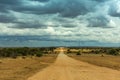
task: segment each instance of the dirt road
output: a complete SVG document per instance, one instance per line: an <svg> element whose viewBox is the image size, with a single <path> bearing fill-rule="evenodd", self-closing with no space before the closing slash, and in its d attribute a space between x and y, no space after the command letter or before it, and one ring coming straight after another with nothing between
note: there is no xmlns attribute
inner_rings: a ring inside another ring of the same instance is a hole
<svg viewBox="0 0 120 80"><path fill-rule="evenodd" d="M114 70L108 68L102 67L100 67L93 65L83 62L75 60L67 56L61 51L55 63L52 65L44 69L28 79L29 80L120 80L120 71Z"/></svg>

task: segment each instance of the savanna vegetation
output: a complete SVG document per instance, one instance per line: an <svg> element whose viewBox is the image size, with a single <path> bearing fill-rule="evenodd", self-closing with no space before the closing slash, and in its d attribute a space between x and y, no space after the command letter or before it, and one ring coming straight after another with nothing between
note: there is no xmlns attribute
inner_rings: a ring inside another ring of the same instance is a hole
<svg viewBox="0 0 120 80"><path fill-rule="evenodd" d="M5 58L6 57L17 58L19 56L24 56L22 57L27 56L35 56L40 57L44 54L48 54L53 53L53 51L54 47L40 48L32 48L24 47L22 48L0 48L0 57Z"/></svg>
<svg viewBox="0 0 120 80"><path fill-rule="evenodd" d="M55 49L53 47L41 48L32 48L24 47L22 48L0 48L0 80L27 80L27 78L33 75L42 69L50 65L56 60L57 54L54 54L53 50Z"/></svg>
<svg viewBox="0 0 120 80"><path fill-rule="evenodd" d="M81 54L79 55L84 54L102 54L113 55L117 55L115 56L120 55L120 48L99 48L101 47L95 48L94 47L88 48L90 47L86 48L88 47L84 48L80 48L77 47L73 48L68 48L67 51L68 54L72 53L76 53L76 56L79 52Z"/></svg>
<svg viewBox="0 0 120 80"><path fill-rule="evenodd" d="M89 63L95 65L103 67L107 67L113 69L120 70L120 48L69 48L68 53L67 51L68 54L67 55L75 59Z"/></svg>

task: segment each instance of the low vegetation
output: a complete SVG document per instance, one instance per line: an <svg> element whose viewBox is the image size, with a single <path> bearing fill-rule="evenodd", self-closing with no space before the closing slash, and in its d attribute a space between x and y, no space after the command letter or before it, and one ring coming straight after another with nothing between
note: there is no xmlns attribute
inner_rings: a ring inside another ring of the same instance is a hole
<svg viewBox="0 0 120 80"><path fill-rule="evenodd" d="M31 57L33 58L29 57L26 57L26 59L21 58L23 57L18 57L17 59L9 58L1 58L0 61L1 61L0 66L0 80L27 80L28 77L30 77L39 71L48 66L52 64L55 60L57 56L57 54L48 54L44 56L43 56L39 58L40 57Z"/></svg>
<svg viewBox="0 0 120 80"><path fill-rule="evenodd" d="M71 53L66 52L69 53L67 55L78 60L90 63L91 64L98 65L96 66L106 67L118 70L120 70L120 48L73 48L76 50L72 51L74 49L69 48L69 50ZM80 55L82 56L77 56L79 53L80 50Z"/></svg>
<svg viewBox="0 0 120 80"><path fill-rule="evenodd" d="M68 54L73 53L74 53L78 54L80 51L80 54L101 54L114 55L115 56L120 55L120 48L69 48L67 51Z"/></svg>
<svg viewBox="0 0 120 80"><path fill-rule="evenodd" d="M57 56L57 54L54 54L53 49L54 51L54 47L40 48L32 48L24 47L22 48L0 48L0 80L27 80L27 78L33 75L37 72L53 63L55 60Z"/></svg>
<svg viewBox="0 0 120 80"><path fill-rule="evenodd" d="M33 75L37 72L53 63L55 60L57 56L57 54L54 54L53 51L54 48L29 48L25 47L23 48L0 48L0 80L27 80L27 78Z"/></svg>
<svg viewBox="0 0 120 80"><path fill-rule="evenodd" d="M41 57L43 54L39 52L37 53L36 54L37 57Z"/></svg>
<svg viewBox="0 0 120 80"><path fill-rule="evenodd" d="M104 54L104 58L101 54L86 54L79 56L74 55L76 54L70 54L72 55L68 55L71 57L78 60L89 63L95 65L103 67L106 67L118 70L120 70L120 56L113 56Z"/></svg>
<svg viewBox="0 0 120 80"><path fill-rule="evenodd" d="M118 49L109 49L107 53L107 54L114 55L119 55L120 50Z"/></svg>
<svg viewBox="0 0 120 80"><path fill-rule="evenodd" d="M35 56L40 57L44 54L46 54L53 53L53 49L55 48L32 48L24 47L22 48L0 48L0 57L5 58L6 57L17 58L19 56Z"/></svg>
<svg viewBox="0 0 120 80"><path fill-rule="evenodd" d="M79 51L75 54L77 55L81 55L81 52Z"/></svg>

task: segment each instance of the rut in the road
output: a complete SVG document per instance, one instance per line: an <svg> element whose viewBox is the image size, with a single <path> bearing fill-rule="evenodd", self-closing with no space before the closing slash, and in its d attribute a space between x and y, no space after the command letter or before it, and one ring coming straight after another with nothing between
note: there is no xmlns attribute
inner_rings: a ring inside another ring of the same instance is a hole
<svg viewBox="0 0 120 80"><path fill-rule="evenodd" d="M120 80L120 71L114 70L107 68L95 66L87 63L75 60L67 56L61 52L58 56L58 57L55 63L52 65L44 69L28 79L29 80Z"/></svg>

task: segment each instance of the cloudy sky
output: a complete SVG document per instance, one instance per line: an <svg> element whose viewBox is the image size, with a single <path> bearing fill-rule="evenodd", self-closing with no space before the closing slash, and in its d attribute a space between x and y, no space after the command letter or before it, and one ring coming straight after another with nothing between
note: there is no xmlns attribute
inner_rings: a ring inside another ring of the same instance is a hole
<svg viewBox="0 0 120 80"><path fill-rule="evenodd" d="M8 46L6 47L13 46L30 46L34 47L43 46L120 46L120 0L0 0L0 46L3 47Z"/></svg>

